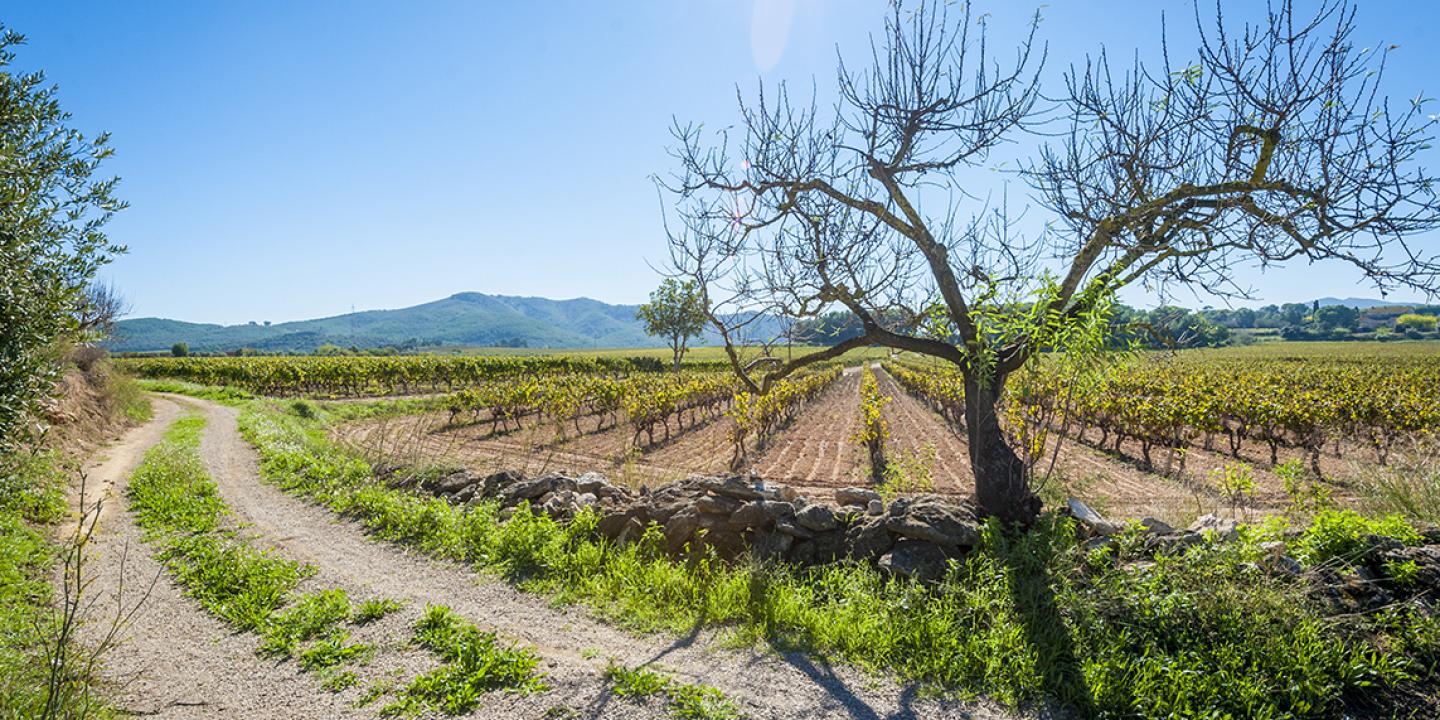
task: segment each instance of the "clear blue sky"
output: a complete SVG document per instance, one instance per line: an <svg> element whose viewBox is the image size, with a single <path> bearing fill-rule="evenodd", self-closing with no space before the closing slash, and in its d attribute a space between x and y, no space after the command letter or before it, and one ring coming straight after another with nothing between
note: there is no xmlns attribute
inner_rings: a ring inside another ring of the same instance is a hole
<svg viewBox="0 0 1440 720"><path fill-rule="evenodd" d="M209 322L279 321L414 304L465 291L640 302L658 280L648 265L666 258L657 196L648 176L672 168L665 151L672 116L717 125L735 121L735 84L752 92L757 79L832 85L836 45L850 57L862 51L888 11L885 2L783 2L654 0L649 2L160 2L12 2L0 9L0 21L30 37L17 64L46 72L81 130L110 130L118 155L107 171L123 177L121 195L133 205L112 224L111 235L132 250L105 271L133 301L135 315ZM1028 13L1042 6L1050 77L1103 44L1117 55L1156 52L1161 10L1188 27L1189 0L1053 1L1048 5L977 0L977 10L992 13L992 43L1014 43ZM1363 40L1396 43L1387 85L1396 98L1440 94L1435 51L1440 4L1369 0L1360 7ZM1290 268L1253 281L1266 302L1298 301L1324 295L1377 295L1340 265ZM1233 13L1256 3L1232 0Z"/></svg>

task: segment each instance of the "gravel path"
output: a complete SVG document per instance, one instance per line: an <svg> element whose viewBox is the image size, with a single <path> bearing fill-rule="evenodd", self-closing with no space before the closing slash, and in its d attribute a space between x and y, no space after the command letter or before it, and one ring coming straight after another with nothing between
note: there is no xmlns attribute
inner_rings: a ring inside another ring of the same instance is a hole
<svg viewBox="0 0 1440 720"><path fill-rule="evenodd" d="M342 587L355 599L380 596L405 601L405 609L356 633L356 639L380 645L376 658L358 672L367 682L386 677L406 679L436 663L432 657L404 646L408 624L429 604L445 604L474 623L537 649L551 690L526 697L494 692L471 718L665 718L659 701L641 702L610 696L601 675L610 657L631 667L652 663L683 680L717 686L750 718L1006 718L1015 716L985 703L920 699L916 690L803 655L718 648L712 632L699 630L683 637L633 635L598 620L583 608L562 607L461 566L425 558L367 536L359 525L284 493L259 480L255 451L237 434L235 409L190 398L158 400L155 421L130 433L91 474L111 481L111 510L96 540L101 559L95 586L110 595L123 583L128 596L150 583L160 571L126 512L113 512L123 505L124 484L143 453L182 412L177 402L199 408L209 420L200 451L223 496L253 542L317 567L303 589ZM350 707L363 685L335 695L320 689L317 678L299 674L293 662L276 663L256 657L254 637L229 633L161 575L144 609L125 633L127 640L107 661L114 681L132 680L116 691L116 702L133 712L167 718L328 718L373 717L381 703L361 711Z"/></svg>
<svg viewBox="0 0 1440 720"><path fill-rule="evenodd" d="M113 685L111 702L134 715L171 719L188 718L333 718L370 717L352 712L340 697L321 690L313 678L300 675L294 663L275 664L256 657L254 637L236 634L206 613L166 576L131 518L124 495L131 475L145 452L183 411L175 402L157 399L153 421L131 431L104 453L107 457L87 467L90 493L101 490L103 501L100 523L89 547L91 623L83 628L82 637L92 642L104 634L116 607L131 608L144 598L142 606L121 631L121 642L105 659L104 679Z"/></svg>

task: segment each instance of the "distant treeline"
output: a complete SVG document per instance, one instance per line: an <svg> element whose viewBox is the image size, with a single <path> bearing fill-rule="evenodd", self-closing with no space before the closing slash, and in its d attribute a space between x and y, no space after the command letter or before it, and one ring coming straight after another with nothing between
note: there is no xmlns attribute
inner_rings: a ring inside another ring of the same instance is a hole
<svg viewBox="0 0 1440 720"><path fill-rule="evenodd" d="M1112 317L1111 322L1117 342L1133 342L1148 348L1181 348L1214 347L1253 341L1256 337L1275 336L1288 340L1349 340L1440 339L1437 327L1440 305L1378 307L1363 309L1339 305L1291 303L1252 308L1194 310L1177 306L1163 306L1147 310L1118 305ZM832 345L863 334L859 321L849 311L839 311L797 323L792 331L793 341L803 344ZM897 313L881 313L881 322L893 327L903 327L906 319Z"/></svg>

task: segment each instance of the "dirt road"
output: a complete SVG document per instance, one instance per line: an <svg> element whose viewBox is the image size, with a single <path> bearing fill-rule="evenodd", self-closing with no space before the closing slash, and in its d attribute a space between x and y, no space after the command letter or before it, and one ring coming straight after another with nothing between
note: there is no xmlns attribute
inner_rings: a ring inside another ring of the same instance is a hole
<svg viewBox="0 0 1440 720"><path fill-rule="evenodd" d="M317 568L304 589L342 587L356 599L379 596L405 601L405 609L357 633L357 639L379 645L377 656L359 672L368 683L387 676L402 682L435 663L431 657L406 646L407 628L427 604L445 604L474 623L537 649L551 690L526 697L495 693L488 696L473 718L644 718L665 716L659 702L639 703L609 695L601 675L609 658L631 666L654 663L683 680L717 686L751 718L997 718L1014 716L987 704L918 699L916 690L798 654L722 649L708 630L682 637L636 636L599 621L583 608L562 607L461 566L429 560L367 536L359 526L265 484L258 476L256 454L237 433L235 409L193 399L161 399L153 422L131 432L90 475L109 482L110 511L97 538L97 591L109 598L123 587L128 597L151 582L161 571L124 508L124 485L143 453L181 413L181 404L197 407L209 420L200 451L222 494L251 541ZM116 702L132 712L166 718L324 718L373 717L380 703L360 711L351 707L364 685L334 694L321 690L315 677L299 674L294 663L259 659L252 635L236 635L206 615L162 575L141 612L125 633L127 641L108 661L107 676L124 684L116 693Z"/></svg>

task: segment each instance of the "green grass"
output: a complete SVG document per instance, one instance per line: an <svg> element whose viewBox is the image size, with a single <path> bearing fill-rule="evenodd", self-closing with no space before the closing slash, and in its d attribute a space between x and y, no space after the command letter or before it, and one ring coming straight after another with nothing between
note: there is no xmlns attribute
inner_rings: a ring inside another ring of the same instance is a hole
<svg viewBox="0 0 1440 720"><path fill-rule="evenodd" d="M672 717L688 720L732 720L743 716L735 706L719 689L705 685L680 683L670 676L661 672L645 668L628 668L612 662L605 671L605 678L611 685L611 691L617 696L633 698L645 698L662 695L667 701L667 710Z"/></svg>
<svg viewBox="0 0 1440 720"><path fill-rule="evenodd" d="M333 668L341 665L363 661L372 656L375 648L369 644L348 642L350 636L347 631L338 631L330 634L323 639L301 650L298 656L299 664L304 671L315 671Z"/></svg>
<svg viewBox="0 0 1440 720"><path fill-rule="evenodd" d="M133 476L128 492L136 514L137 524L155 534L180 533L208 533L217 529L225 512L225 507L212 480L208 476L198 455L198 449L205 422L202 417L191 415L176 421L165 434L163 441L148 452Z"/></svg>
<svg viewBox="0 0 1440 720"><path fill-rule="evenodd" d="M318 637L330 635L342 624L350 620L352 616L351 602L343 589L331 589L301 596L285 610L272 614L262 629L261 653L274 656L290 657L295 654L300 644Z"/></svg>
<svg viewBox="0 0 1440 720"><path fill-rule="evenodd" d="M621 548L597 538L594 514L563 525L522 508L502 524L493 505L464 508L372 482L368 465L331 445L318 422L279 413L257 402L241 412L241 432L260 449L262 474L272 483L362 521L373 534L504 577L524 589L583 604L625 628L685 633L697 626L723 626L739 641L804 650L963 695L983 695L1014 705L1050 697L1087 715L1136 717L1321 717L1401 687L1434 682L1435 637L1362 617L1326 618L1298 581L1265 575L1254 568L1262 555L1257 534L1235 543L1206 543L1183 554L1141 563L1133 548L1088 555L1078 543L1071 520L1048 516L1032 532L1016 535L987 526L980 547L955 564L944 582L931 586L886 577L868 565L847 562L808 570L782 565L726 564L702 554L680 562L664 555L657 531Z"/></svg>
<svg viewBox="0 0 1440 720"><path fill-rule="evenodd" d="M224 386L210 386L176 380L139 378L135 381L141 389L150 392L179 394L211 400L234 406L255 397L252 393L239 388Z"/></svg>
<svg viewBox="0 0 1440 720"><path fill-rule="evenodd" d="M393 612L399 610L403 605L400 601L384 598L371 598L363 601L356 606L352 622L357 625L365 625L379 620Z"/></svg>
<svg viewBox="0 0 1440 720"><path fill-rule="evenodd" d="M414 627L414 642L439 656L445 664L416 678L400 692L397 700L383 709L381 715L409 715L433 708L450 715L467 714L475 708L486 693L502 690L523 693L539 692L547 688L536 669L540 658L527 648L504 645L493 632L485 632L465 621L445 606L429 606Z"/></svg>

